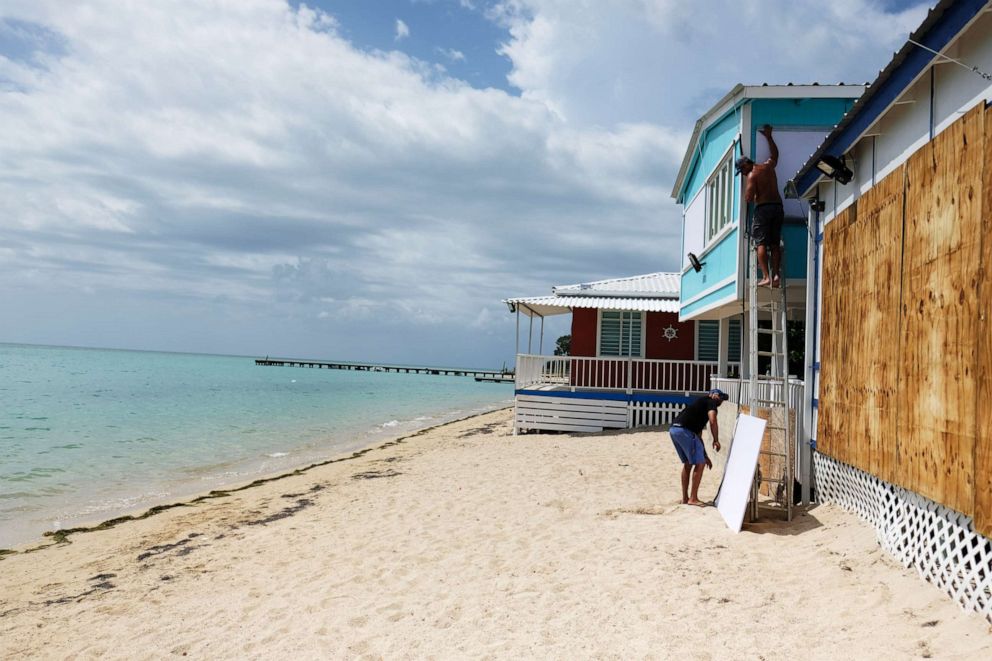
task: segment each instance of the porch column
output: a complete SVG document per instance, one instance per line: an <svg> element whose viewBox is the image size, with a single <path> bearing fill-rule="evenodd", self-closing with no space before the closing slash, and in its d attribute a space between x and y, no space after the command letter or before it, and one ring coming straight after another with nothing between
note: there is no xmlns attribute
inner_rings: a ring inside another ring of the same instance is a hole
<svg viewBox="0 0 992 661"><path fill-rule="evenodd" d="M730 326L730 317L724 317L719 320L718 333L718 376L725 378L729 376L728 365L729 338Z"/></svg>

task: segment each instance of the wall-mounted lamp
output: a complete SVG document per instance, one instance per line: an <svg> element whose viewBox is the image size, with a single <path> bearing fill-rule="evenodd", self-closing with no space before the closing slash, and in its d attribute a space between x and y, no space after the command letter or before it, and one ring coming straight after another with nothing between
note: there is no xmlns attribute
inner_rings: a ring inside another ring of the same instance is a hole
<svg viewBox="0 0 992 661"><path fill-rule="evenodd" d="M812 210L816 212L821 212L825 211L825 201L821 200L813 200L810 205Z"/></svg>
<svg viewBox="0 0 992 661"><path fill-rule="evenodd" d="M851 169L846 166L846 162L843 156L839 158L832 155L826 154L820 158L816 164L816 168L827 177L836 181L841 185L845 185L850 182L853 177L853 173Z"/></svg>
<svg viewBox="0 0 992 661"><path fill-rule="evenodd" d="M702 270L704 263L700 261L698 257L694 253L690 252L687 256L692 267L694 271L698 273Z"/></svg>

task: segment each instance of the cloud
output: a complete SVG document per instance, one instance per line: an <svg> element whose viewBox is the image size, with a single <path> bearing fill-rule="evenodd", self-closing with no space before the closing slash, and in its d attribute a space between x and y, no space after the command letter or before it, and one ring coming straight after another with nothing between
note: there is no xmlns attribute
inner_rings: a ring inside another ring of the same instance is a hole
<svg viewBox="0 0 992 661"><path fill-rule="evenodd" d="M410 36L410 31L408 25L401 19L397 18L395 24L395 41L399 41L406 38Z"/></svg>
<svg viewBox="0 0 992 661"><path fill-rule="evenodd" d="M874 0L842 0L830 3L808 0L780 3L752 0L737 2L688 3L677 0L616 0L605 4L596 0L504 0L491 7L488 15L508 28L511 36L500 49L514 64L509 80L528 98L546 103L571 122L609 124L619 121L647 121L669 125L691 122L736 83L835 82L863 83L870 81L926 14L927 4L918 2L891 13Z"/></svg>
<svg viewBox="0 0 992 661"><path fill-rule="evenodd" d="M465 57L464 53L456 49L451 49L437 48L437 52L438 52L447 58L452 61L465 61Z"/></svg>
<svg viewBox="0 0 992 661"><path fill-rule="evenodd" d="M757 2L697 5L627 0L620 2L517 0L490 5L488 15L508 30L502 47L521 95L476 88L402 52L362 51L348 41L334 15L276 0L128 3L88 1L6 3L3 21L22 35L16 56L0 57L0 301L7 312L3 339L171 349L497 365L512 352L512 324L504 337L464 329L497 328L505 296L546 293L554 285L678 267L679 215L668 195L694 119L738 80L868 79L886 60L919 8L887 15L870 2L844 1L844 9L862 18L853 26L831 17L836 10L799 0L792 12L761 12ZM743 55L718 31L749 36ZM794 48L798 29L805 30L804 49ZM832 39L848 48L838 60Z"/></svg>

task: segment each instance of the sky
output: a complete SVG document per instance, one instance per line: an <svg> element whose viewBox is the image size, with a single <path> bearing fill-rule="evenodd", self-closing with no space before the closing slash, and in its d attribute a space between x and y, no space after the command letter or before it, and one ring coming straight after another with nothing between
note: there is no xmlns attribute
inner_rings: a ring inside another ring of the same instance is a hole
<svg viewBox="0 0 992 661"><path fill-rule="evenodd" d="M551 286L679 268L680 213L669 194L695 121L736 83L870 82L926 14L929 3L874 0L732 0L326 0L305 3L280 0L160 0L156 2L7 0L0 4L0 342L492 367L514 360L514 318L500 300L512 296L549 294ZM567 328L567 315L548 322L545 351Z"/></svg>

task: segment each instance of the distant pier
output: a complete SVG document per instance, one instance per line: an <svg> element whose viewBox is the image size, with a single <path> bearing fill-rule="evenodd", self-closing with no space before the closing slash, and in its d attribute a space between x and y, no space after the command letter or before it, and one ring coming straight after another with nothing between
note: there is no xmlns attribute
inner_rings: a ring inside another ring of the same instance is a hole
<svg viewBox="0 0 992 661"><path fill-rule="evenodd" d="M452 368L418 367L361 363L349 363L286 359L274 359L266 358L254 360L257 366L270 366L346 370L353 371L386 372L451 376L462 376L475 377L476 381L493 382L505 382L512 383L514 378L513 373L491 370L481 370Z"/></svg>

